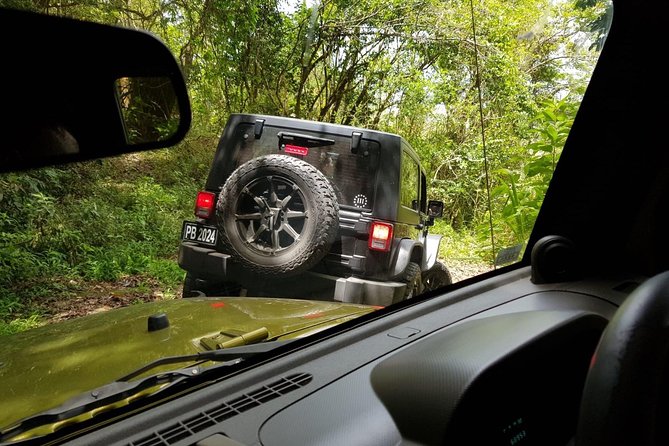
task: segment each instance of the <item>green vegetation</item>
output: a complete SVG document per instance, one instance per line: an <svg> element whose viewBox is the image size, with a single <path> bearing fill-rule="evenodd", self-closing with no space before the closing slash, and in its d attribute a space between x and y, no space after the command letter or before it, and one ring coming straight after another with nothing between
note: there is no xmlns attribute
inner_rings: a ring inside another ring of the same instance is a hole
<svg viewBox="0 0 669 446"><path fill-rule="evenodd" d="M44 310L54 298L74 296L82 278L94 284L100 281L118 282L132 275L149 282L159 283L166 294L177 294L184 274L175 261L181 222L192 215L193 199L207 173L211 149L217 140L193 139L177 150L134 154L112 159L0 176L0 285L3 294L0 298L0 334L19 330L39 323Z"/></svg>
<svg viewBox="0 0 669 446"><path fill-rule="evenodd" d="M150 30L162 38L178 58L188 82L193 106L193 128L186 141L177 148L0 177L0 335L38 325L48 299L73 295L69 280L117 281L129 276L157 282L167 291L178 289L184 273L175 264L181 220L191 217L195 192L202 186L221 130L230 112L247 112L276 114L377 128L406 136L425 162L433 198L446 201L445 218L435 228L446 236L442 254L447 259L463 259L491 263L499 249L526 242L598 54L610 10L602 0L572 1L533 0L469 2L446 2L434 0L325 0L309 8L304 2L291 9L278 0L205 0L201 2L138 0L95 2L84 0L67 2L0 0L1 5ZM491 221L496 243L491 242Z"/></svg>

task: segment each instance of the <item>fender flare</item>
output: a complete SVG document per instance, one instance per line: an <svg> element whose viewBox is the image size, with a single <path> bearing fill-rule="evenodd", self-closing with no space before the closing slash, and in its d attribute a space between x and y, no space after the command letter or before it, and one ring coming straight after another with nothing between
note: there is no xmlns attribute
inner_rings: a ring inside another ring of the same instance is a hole
<svg viewBox="0 0 669 446"><path fill-rule="evenodd" d="M400 240L394 248L396 254L392 257L395 259L391 276L395 278L401 276L405 271L407 266L411 261L421 265L421 270L425 270L422 267L425 263L425 248L421 242L414 239L405 238Z"/></svg>
<svg viewBox="0 0 669 446"><path fill-rule="evenodd" d="M424 264L422 264L422 270L424 271L428 270L434 266L437 261L438 257L440 244L443 237L442 235L434 234L429 234L425 237L424 244Z"/></svg>

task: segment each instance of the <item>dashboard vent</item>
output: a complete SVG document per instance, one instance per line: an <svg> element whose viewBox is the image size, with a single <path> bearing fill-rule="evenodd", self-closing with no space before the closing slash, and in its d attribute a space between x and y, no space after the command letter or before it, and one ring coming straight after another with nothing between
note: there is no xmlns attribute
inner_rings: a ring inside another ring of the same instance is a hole
<svg viewBox="0 0 669 446"><path fill-rule="evenodd" d="M302 373L288 376L251 391L241 396L225 402L215 407L191 417L136 441L130 442L128 446L165 446L174 444L196 433L241 413L307 385L312 379L312 374Z"/></svg>

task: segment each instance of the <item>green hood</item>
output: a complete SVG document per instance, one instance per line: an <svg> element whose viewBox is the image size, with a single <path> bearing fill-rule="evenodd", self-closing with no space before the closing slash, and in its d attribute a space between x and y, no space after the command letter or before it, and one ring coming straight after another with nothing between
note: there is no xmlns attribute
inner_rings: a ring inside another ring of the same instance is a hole
<svg viewBox="0 0 669 446"><path fill-rule="evenodd" d="M0 337L0 376L2 403L0 414L0 430L23 418L57 406L74 396L109 383L158 358L195 353L206 350L205 344L215 345L228 340L239 341L241 335L260 331L266 340L289 339L305 336L373 311L378 307L329 302L268 298L225 298L221 299L189 299L146 303L42 327L13 335ZM168 315L169 327L152 332L148 331L148 317L161 313Z"/></svg>

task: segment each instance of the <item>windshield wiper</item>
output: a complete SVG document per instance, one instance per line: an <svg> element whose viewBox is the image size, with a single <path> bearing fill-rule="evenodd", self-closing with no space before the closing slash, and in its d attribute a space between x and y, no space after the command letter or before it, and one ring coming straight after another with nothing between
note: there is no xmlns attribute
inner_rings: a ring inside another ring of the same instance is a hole
<svg viewBox="0 0 669 446"><path fill-rule="evenodd" d="M273 350L278 347L291 343L293 340L267 342L202 352L196 354L165 357L151 362L113 382L86 392L68 400L60 406L41 412L23 419L0 432L0 441L7 441L22 433L38 427L55 423L75 417L101 407L115 403L138 394L143 391L160 385L168 384L150 394L154 395L188 379L225 367L236 364L247 358ZM131 380L157 367L184 362L192 363L187 367L159 373L134 381ZM216 366L202 368L200 364L211 361L223 363Z"/></svg>
<svg viewBox="0 0 669 446"><path fill-rule="evenodd" d="M150 370L160 366L165 365L186 362L190 361L196 363L211 361L221 362L226 361L231 362L224 365L231 365L247 358L273 350L280 345L286 345L294 340L287 340L285 341L275 341L214 350L202 352L190 355L183 355L160 358L118 379L116 382L126 382Z"/></svg>

